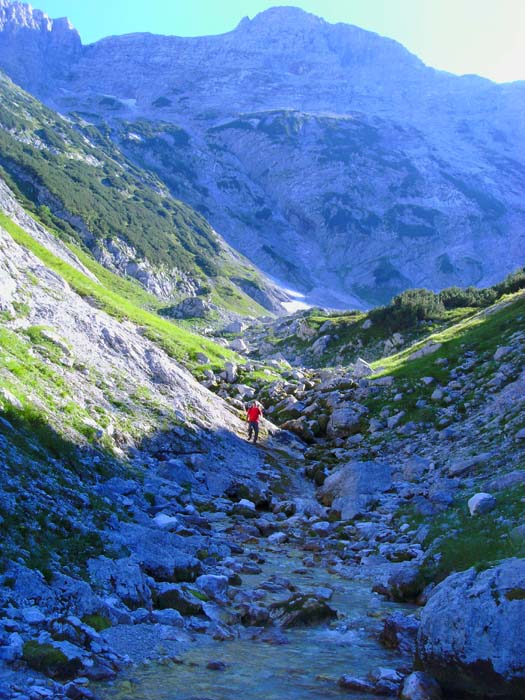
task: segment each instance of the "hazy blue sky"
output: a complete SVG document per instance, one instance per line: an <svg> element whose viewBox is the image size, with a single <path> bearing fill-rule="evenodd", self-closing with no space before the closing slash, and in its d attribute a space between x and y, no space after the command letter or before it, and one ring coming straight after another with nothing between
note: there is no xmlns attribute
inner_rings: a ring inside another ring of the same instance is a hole
<svg viewBox="0 0 525 700"><path fill-rule="evenodd" d="M105 36L139 31L186 36L224 33L234 28L244 16L253 16L266 8L281 4L299 6L330 21L351 23L398 40L427 64L457 73L476 73L498 81L525 79L525 0L301 0L286 2L258 0L91 0L34 0L31 4L54 18L68 16L79 31L85 45Z"/></svg>

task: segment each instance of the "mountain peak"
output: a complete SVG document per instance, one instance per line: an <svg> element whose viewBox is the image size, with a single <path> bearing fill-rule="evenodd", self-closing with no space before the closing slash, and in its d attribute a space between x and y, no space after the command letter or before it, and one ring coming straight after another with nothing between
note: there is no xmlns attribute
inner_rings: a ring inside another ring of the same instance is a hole
<svg viewBox="0 0 525 700"><path fill-rule="evenodd" d="M277 33L301 30L306 29L316 29L327 24L323 19L298 7L288 6L274 6L255 15L252 20L248 17L243 18L237 27L238 30L261 33Z"/></svg>
<svg viewBox="0 0 525 700"><path fill-rule="evenodd" d="M28 4L16 1L0 0L0 63L11 78L17 83L23 85L28 89L38 90L49 81L49 75L58 76L66 71L71 62L80 53L82 46L79 34L67 18L53 19L40 10L34 9Z"/></svg>
<svg viewBox="0 0 525 700"><path fill-rule="evenodd" d="M9 0L0 0L0 30L10 29L14 30L21 29L26 29L44 32L69 32L78 36L78 33L66 16L58 19L51 19L47 14L40 10L34 9L29 4L16 1L12 2Z"/></svg>

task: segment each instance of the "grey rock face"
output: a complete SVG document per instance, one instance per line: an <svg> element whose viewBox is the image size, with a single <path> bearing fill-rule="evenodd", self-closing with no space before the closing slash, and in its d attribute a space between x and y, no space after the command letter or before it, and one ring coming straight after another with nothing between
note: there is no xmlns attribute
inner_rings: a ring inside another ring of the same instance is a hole
<svg viewBox="0 0 525 700"><path fill-rule="evenodd" d="M525 92L523 84L497 85L475 76L459 77L430 69L395 42L346 24L331 25L296 8L272 8L221 36L186 38L139 34L108 38L84 48L68 23L52 20L24 5L2 3L0 11L0 64L18 83L61 110L91 112L113 123L120 145L128 156L155 169L178 197L205 211L217 231L266 271L306 292L309 300L337 306L378 303L407 287L490 284L513 269L522 256L524 221L522 208L525 130L521 113ZM153 122L153 135L141 134L140 119ZM174 155L181 168L171 167Z"/></svg>
<svg viewBox="0 0 525 700"><path fill-rule="evenodd" d="M464 692L477 697L525 698L525 559L510 559L491 569L478 573L473 569L450 576L435 589L423 611L417 645L419 662L422 668L436 678L447 693Z"/></svg>
<svg viewBox="0 0 525 700"><path fill-rule="evenodd" d="M367 510L367 508L379 494L387 490L392 485L391 466L377 462L356 462L343 466L328 477L318 492L319 498L323 504L341 512L342 519L349 519L354 517L359 513Z"/></svg>

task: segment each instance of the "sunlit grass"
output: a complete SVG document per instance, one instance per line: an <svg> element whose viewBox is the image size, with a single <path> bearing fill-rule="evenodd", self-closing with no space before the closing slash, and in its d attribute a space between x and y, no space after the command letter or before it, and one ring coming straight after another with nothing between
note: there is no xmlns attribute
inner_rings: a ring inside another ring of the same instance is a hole
<svg viewBox="0 0 525 700"><path fill-rule="evenodd" d="M129 320L144 329L144 335L160 345L169 355L191 369L196 366L196 353L206 353L213 368L221 368L226 360L240 361L239 357L233 352L218 345L207 339L180 328L173 323L136 305L100 282L95 282L69 264L52 253L12 221L4 214L0 212L0 225L12 236L15 241L32 252L50 269L61 275L80 296L90 299L100 308L110 315L120 320ZM109 272L105 279L113 285L113 278Z"/></svg>

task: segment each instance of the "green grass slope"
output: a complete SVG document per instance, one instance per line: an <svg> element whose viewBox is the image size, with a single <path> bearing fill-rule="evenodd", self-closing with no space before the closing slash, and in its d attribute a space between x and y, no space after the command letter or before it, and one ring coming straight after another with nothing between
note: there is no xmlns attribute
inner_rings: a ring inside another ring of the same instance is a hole
<svg viewBox="0 0 525 700"><path fill-rule="evenodd" d="M205 338L181 328L170 321L142 308L112 289L116 280L122 287L123 283L117 276L105 271L104 283L95 282L53 254L12 221L4 214L0 212L0 224L13 238L18 243L32 252L50 269L60 274L77 293L119 320L126 319L142 327L146 336L156 342L171 356L191 369L197 368L196 353L203 353L207 355L211 365L217 368L223 366L225 360L234 360L239 358L234 353ZM150 301L149 297L138 294L138 300L142 303ZM129 296L129 283L123 291ZM96 266L92 266L95 271L99 271Z"/></svg>

